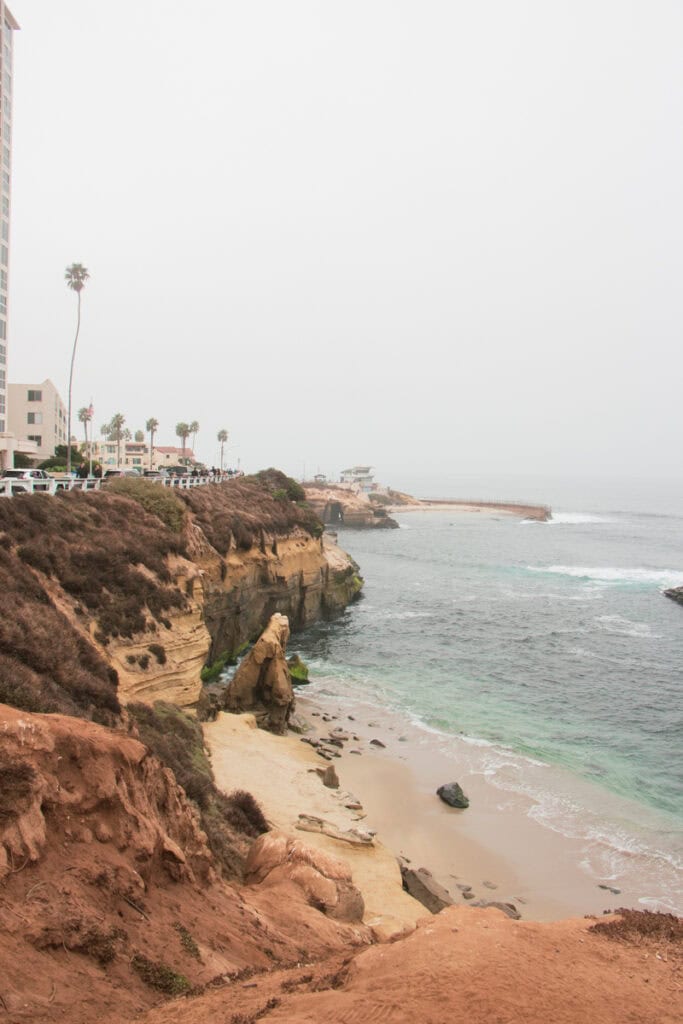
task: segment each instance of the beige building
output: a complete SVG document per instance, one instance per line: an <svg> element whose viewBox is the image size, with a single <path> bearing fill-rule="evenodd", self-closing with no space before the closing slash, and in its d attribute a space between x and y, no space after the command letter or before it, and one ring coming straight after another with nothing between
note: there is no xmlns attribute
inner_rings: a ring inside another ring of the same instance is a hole
<svg viewBox="0 0 683 1024"><path fill-rule="evenodd" d="M13 466L14 451L17 447L17 439L12 436L8 421L8 399L7 376L8 344L7 311L10 223L10 207L13 72L13 33L19 27L5 3L0 0L0 239L0 468Z"/></svg>
<svg viewBox="0 0 683 1024"><path fill-rule="evenodd" d="M117 468L124 469L136 469L142 472L149 469L157 470L167 467L176 466L182 463L182 448L169 446L154 446L150 465L150 450L146 442L126 441L122 440L118 446L116 441L100 440L93 443L93 460L99 462L104 470ZM185 452L185 462L194 463L194 455L192 450L186 447ZM88 455L88 449L82 444L81 449ZM117 458L120 453L120 466Z"/></svg>
<svg viewBox="0 0 683 1024"><path fill-rule="evenodd" d="M21 442L26 440L34 442L36 448L34 458L40 461L54 456L56 445L66 445L66 408L55 386L50 380L46 379L40 384L11 383L8 388L9 410L8 422L10 431L18 441L17 450L23 450Z"/></svg>

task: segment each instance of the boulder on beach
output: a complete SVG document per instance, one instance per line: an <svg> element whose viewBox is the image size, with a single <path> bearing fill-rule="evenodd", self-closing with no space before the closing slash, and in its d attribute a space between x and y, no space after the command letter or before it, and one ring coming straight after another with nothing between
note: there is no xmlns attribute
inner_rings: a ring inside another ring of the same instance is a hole
<svg viewBox="0 0 683 1024"><path fill-rule="evenodd" d="M473 907L490 908L498 909L508 917L514 920L519 920L521 915L514 904L509 902L493 901L481 900L477 900L469 904Z"/></svg>
<svg viewBox="0 0 683 1024"><path fill-rule="evenodd" d="M415 899L428 909L431 913L435 914L454 903L453 899L445 888L437 882L426 868L413 869L404 863L400 862L400 866L404 889Z"/></svg>
<svg viewBox="0 0 683 1024"><path fill-rule="evenodd" d="M469 800L457 782L441 785L437 790L437 794L444 802L453 807L463 809L469 807Z"/></svg>
<svg viewBox="0 0 683 1024"><path fill-rule="evenodd" d="M244 658L224 694L223 707L232 713L254 712L258 725L280 735L285 734L289 719L294 707L294 698L289 670L286 659L286 648L290 633L288 617L277 613L270 618L267 626L248 655Z"/></svg>

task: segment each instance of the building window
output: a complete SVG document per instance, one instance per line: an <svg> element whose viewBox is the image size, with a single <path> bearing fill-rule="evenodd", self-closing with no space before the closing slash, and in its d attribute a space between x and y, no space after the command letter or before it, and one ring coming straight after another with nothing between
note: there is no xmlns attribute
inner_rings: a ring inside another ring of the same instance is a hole
<svg viewBox="0 0 683 1024"><path fill-rule="evenodd" d="M0 320L0 339L6 340L6 323L4 320Z"/></svg>
<svg viewBox="0 0 683 1024"><path fill-rule="evenodd" d="M7 307L6 309L7 303L7 298L4 294L0 293L0 314L6 317Z"/></svg>
<svg viewBox="0 0 683 1024"><path fill-rule="evenodd" d="M0 419L0 433L6 432L5 431L5 421L4 419Z"/></svg>
<svg viewBox="0 0 683 1024"><path fill-rule="evenodd" d="M27 420L28 424L35 425L42 425L43 421L43 416L42 412L29 412L27 415Z"/></svg>
<svg viewBox="0 0 683 1024"><path fill-rule="evenodd" d="M28 390L27 397L28 402L42 402L42 390Z"/></svg>
<svg viewBox="0 0 683 1024"><path fill-rule="evenodd" d="M3 161L4 165L8 168L10 167L10 150L8 146L4 144L3 149Z"/></svg>
<svg viewBox="0 0 683 1024"><path fill-rule="evenodd" d="M7 221L3 219L2 223L1 232L2 238L4 241L8 241L9 235L9 225Z"/></svg>
<svg viewBox="0 0 683 1024"><path fill-rule="evenodd" d="M6 372L4 369L0 369L0 387L5 388L6 386Z"/></svg>
<svg viewBox="0 0 683 1024"><path fill-rule="evenodd" d="M9 217L9 198L6 196L2 196L2 212L5 217Z"/></svg>
<svg viewBox="0 0 683 1024"><path fill-rule="evenodd" d="M0 248L0 261L4 266L8 266L8 251L7 246L3 245Z"/></svg>
<svg viewBox="0 0 683 1024"><path fill-rule="evenodd" d="M0 289L6 292L8 284L7 271L3 270L0 270Z"/></svg>
<svg viewBox="0 0 683 1024"><path fill-rule="evenodd" d="M11 77L8 72L4 72L3 77L3 83L4 89L7 94L11 94Z"/></svg>
<svg viewBox="0 0 683 1024"><path fill-rule="evenodd" d="M0 345L0 362L5 363L6 361L6 346L1 344Z"/></svg>
<svg viewBox="0 0 683 1024"><path fill-rule="evenodd" d="M10 190L10 174L6 171L2 171L2 179L3 189L8 193Z"/></svg>
<svg viewBox="0 0 683 1024"><path fill-rule="evenodd" d="M28 435L28 440L34 441L38 447L42 447L42 435Z"/></svg>

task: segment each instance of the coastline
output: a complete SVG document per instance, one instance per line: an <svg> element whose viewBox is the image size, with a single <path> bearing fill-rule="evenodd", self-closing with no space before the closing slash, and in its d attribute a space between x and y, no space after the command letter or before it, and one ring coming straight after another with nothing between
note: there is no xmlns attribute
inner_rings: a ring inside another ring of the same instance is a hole
<svg viewBox="0 0 683 1024"><path fill-rule="evenodd" d="M429 911L402 891L398 857L405 858L413 868L426 867L460 907L482 901L512 902L524 920L553 921L585 915L599 915L622 906L654 910L641 902L648 894L635 879L596 877L583 866L585 843L547 828L530 816L531 800L494 789L490 781L422 743L418 731L407 728L398 715L356 703L342 706L338 699L322 699L297 690L297 705L309 728L303 737L292 733L280 738L255 728L253 716L221 714L204 728L218 785L227 792L247 787L261 804L271 825L348 861L366 904L365 922L382 938L392 938L410 931ZM323 760L307 740L325 736L336 727L348 732L349 738L332 762L340 781L339 789L325 788L316 769L324 769L330 762ZM318 816L343 831L358 828L376 833L374 844L367 848L296 827L301 814ZM470 799L470 808L461 812L447 806L434 794L438 785L458 779ZM362 805L358 810L346 807L354 798Z"/></svg>

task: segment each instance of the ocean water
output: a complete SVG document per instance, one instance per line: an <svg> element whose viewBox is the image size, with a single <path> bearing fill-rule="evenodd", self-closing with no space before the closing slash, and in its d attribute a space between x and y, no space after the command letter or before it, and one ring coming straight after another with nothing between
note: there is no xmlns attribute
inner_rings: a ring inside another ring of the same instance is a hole
<svg viewBox="0 0 683 1024"><path fill-rule="evenodd" d="M558 507L550 524L523 522L508 516L451 512L410 512L397 515L400 531L339 531L339 542L359 563L366 582L364 598L333 623L322 623L294 638L293 646L311 666L314 681L310 694L349 699L391 709L500 789L522 793L530 798L530 814L555 831L585 840L585 868L599 878L616 878L636 865L650 887L642 903L683 912L683 608L662 596L663 588L683 584L683 519L674 500L648 513L639 499L632 502L585 501L584 507Z"/></svg>

